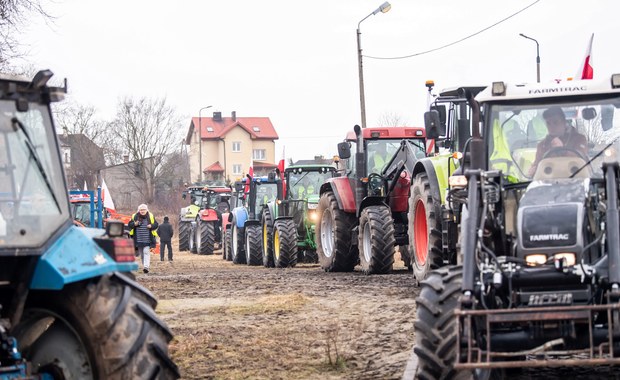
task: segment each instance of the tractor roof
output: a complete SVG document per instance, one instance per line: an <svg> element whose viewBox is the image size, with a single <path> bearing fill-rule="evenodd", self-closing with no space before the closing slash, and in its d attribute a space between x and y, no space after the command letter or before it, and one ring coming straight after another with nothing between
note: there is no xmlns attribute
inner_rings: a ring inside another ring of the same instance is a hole
<svg viewBox="0 0 620 380"><path fill-rule="evenodd" d="M507 101L535 99L580 96L610 94L620 94L620 74L615 74L610 77L606 77L600 80L587 80L561 81L544 83L522 84L510 84L502 82L495 82L476 96L477 102L500 102Z"/></svg>
<svg viewBox="0 0 620 380"><path fill-rule="evenodd" d="M325 168L329 170L334 170L335 172L336 168L332 165L328 164L304 164L300 165L291 165L285 169L285 173L286 172L294 171L299 168L304 169L304 171L308 171L319 170Z"/></svg>
<svg viewBox="0 0 620 380"><path fill-rule="evenodd" d="M363 139L402 139L421 138L425 138L425 132L424 128L418 127L371 127L362 129ZM351 141L356 141L355 132L350 130L347 134L346 140Z"/></svg>

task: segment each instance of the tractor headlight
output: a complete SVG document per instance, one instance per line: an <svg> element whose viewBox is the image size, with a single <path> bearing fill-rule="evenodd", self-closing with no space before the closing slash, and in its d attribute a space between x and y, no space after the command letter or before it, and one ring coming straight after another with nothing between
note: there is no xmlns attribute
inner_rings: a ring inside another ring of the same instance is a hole
<svg viewBox="0 0 620 380"><path fill-rule="evenodd" d="M308 208L309 210L313 210L318 208L318 203L308 203Z"/></svg>
<svg viewBox="0 0 620 380"><path fill-rule="evenodd" d="M541 265L545 264L547 260L547 256L544 254L531 254L526 256L526 264L532 266Z"/></svg>
<svg viewBox="0 0 620 380"><path fill-rule="evenodd" d="M106 234L110 237L119 237L123 235L124 231L124 224L122 221L114 220L108 220L106 224Z"/></svg>
<svg viewBox="0 0 620 380"><path fill-rule="evenodd" d="M468 178L463 175L454 175L449 177L449 186L453 188L463 188L467 187L467 183L468 183L467 179Z"/></svg>
<svg viewBox="0 0 620 380"><path fill-rule="evenodd" d="M309 211L308 214L308 218L313 222L317 222L318 220L318 213L315 211Z"/></svg>

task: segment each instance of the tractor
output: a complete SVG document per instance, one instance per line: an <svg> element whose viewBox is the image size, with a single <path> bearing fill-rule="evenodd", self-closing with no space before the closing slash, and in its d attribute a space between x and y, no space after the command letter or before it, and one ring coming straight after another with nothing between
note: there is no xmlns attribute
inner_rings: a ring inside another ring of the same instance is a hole
<svg viewBox="0 0 620 380"><path fill-rule="evenodd" d="M424 129L415 127L383 127L363 129L356 125L353 132L348 134L347 141L338 144L339 157L346 162L344 175L328 179L320 188L320 198L317 209L318 220L316 228L317 251L321 267L327 272L352 271L358 262L364 274L386 274L393 269L395 246L406 246L408 242L408 201L410 190L411 173L417 160L426 156ZM355 156L351 155L351 145L354 145Z"/></svg>
<svg viewBox="0 0 620 380"><path fill-rule="evenodd" d="M98 187L97 194L91 190L87 190L83 191L79 190L69 190L70 206L70 210L75 224L82 227L103 228L104 214L102 203L98 201L101 197L101 188Z"/></svg>
<svg viewBox="0 0 620 380"><path fill-rule="evenodd" d="M418 282L423 280L431 270L456 261L456 248L457 242L454 238L456 225L452 219L442 217L449 214L442 212L446 207L446 191L448 187L448 177L460 166L459 159L467 141L471 136L471 112L463 95L467 91L474 96L485 88L481 86L469 86L442 90L430 106L430 111L439 114L439 125L429 125L425 133L432 151L429 157L420 159L413 168L411 194L409 200L410 215L408 252L411 259L411 265L414 276ZM426 84L430 94L435 83L428 80ZM428 111L425 115L425 120L429 120Z"/></svg>
<svg viewBox="0 0 620 380"><path fill-rule="evenodd" d="M189 195L190 203L188 206L181 208L179 218L179 251L186 251L188 250L193 253L197 253L194 237L196 226L196 219L201 207L203 204L202 199L204 195L203 190L204 186L189 186L182 194L182 198L186 200Z"/></svg>
<svg viewBox="0 0 620 380"><path fill-rule="evenodd" d="M496 378L540 367L569 367L620 366L620 232L619 211L620 141L620 74L602 79L513 85L505 82L495 82L477 95L465 92L472 117L472 136L466 144L461 170L450 177L446 213L458 223L457 263L431 271L422 284L416 307L414 352L418 357L417 377L421 379ZM438 114L431 112L428 120L438 126ZM593 372L606 368L590 368Z"/></svg>
<svg viewBox="0 0 620 380"><path fill-rule="evenodd" d="M179 378L179 371L169 355L168 344L173 337L170 330L154 311L157 301L151 292L137 282L133 273L138 267L135 261L133 241L123 237L123 223L109 220L105 230L74 226L56 131L52 117L51 102L62 100L67 88L47 86L52 74L50 70L39 71L31 80L7 76L0 77L0 104L3 110L0 121L0 379L82 379Z"/></svg>
<svg viewBox="0 0 620 380"><path fill-rule="evenodd" d="M332 165L320 164L306 164L302 165L291 165L285 169L286 194L284 199L288 202L290 212L297 230L297 252L298 262L309 263L318 263L318 256L316 252L315 233L317 218L317 214L316 210L319 202L319 190L321 185L328 179L336 176L336 168ZM264 243L264 247L269 245Z"/></svg>
<svg viewBox="0 0 620 380"><path fill-rule="evenodd" d="M243 191L244 187L244 181L236 181L233 185L231 194L229 198L229 211L222 213L222 221L223 219L222 232L223 238L222 251L223 259L229 261L233 261L232 248L231 246L232 242L231 233L232 225L229 219L229 215L231 214L232 210L243 205L244 193Z"/></svg>
<svg viewBox="0 0 620 380"><path fill-rule="evenodd" d="M222 186L207 186L202 189L201 205L196 218L196 222L194 230L195 234L193 239L198 254L213 254L214 250L220 248L222 244L222 231L223 223L222 214L230 212L230 207L231 187Z"/></svg>
<svg viewBox="0 0 620 380"><path fill-rule="evenodd" d="M243 191L243 205L233 209L229 215L229 222L231 223L230 246L232 253L232 261L236 264L259 265L283 267L294 266L296 262L296 233L291 217L281 216L274 218L273 228L269 225L265 231L268 235L269 229L273 235L273 255L265 256L261 239L264 224L266 226L265 214L276 215L277 211L269 207L270 203L274 207L276 200L282 200L284 190L279 171L275 170L267 176L259 177L246 176Z"/></svg>

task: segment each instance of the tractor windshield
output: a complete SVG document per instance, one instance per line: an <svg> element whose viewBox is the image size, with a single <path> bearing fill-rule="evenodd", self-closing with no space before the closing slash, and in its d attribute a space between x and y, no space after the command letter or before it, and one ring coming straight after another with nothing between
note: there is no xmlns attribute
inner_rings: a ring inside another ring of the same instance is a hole
<svg viewBox="0 0 620 380"><path fill-rule="evenodd" d="M523 105L494 104L490 107L487 138L489 169L501 170L509 181L515 183L541 179L578 177L602 177L601 163L605 160L618 160L618 154L620 131L620 117L617 107L620 107L620 98L594 100L566 103Z"/></svg>
<svg viewBox="0 0 620 380"><path fill-rule="evenodd" d="M321 185L329 178L333 177L334 170L326 167L322 168L296 168L287 173L288 194L294 199L307 199L313 195L318 196Z"/></svg>
<svg viewBox="0 0 620 380"><path fill-rule="evenodd" d="M367 155L368 159L367 164L367 173L382 173L383 170L398 150L401 144L402 139L379 139L375 140L369 140L367 143ZM419 150L419 158L425 157L425 146L423 140L413 140L414 144Z"/></svg>
<svg viewBox="0 0 620 380"><path fill-rule="evenodd" d="M263 205L275 200L276 200L277 196L277 184L273 183L257 182L257 190L256 205Z"/></svg>
<svg viewBox="0 0 620 380"><path fill-rule="evenodd" d="M68 199L65 189L64 175L57 151L55 134L47 107L31 104L27 112L20 112L15 109L15 101L1 101L0 106L0 248L9 246L36 247L46 242L51 234L70 218Z"/></svg>

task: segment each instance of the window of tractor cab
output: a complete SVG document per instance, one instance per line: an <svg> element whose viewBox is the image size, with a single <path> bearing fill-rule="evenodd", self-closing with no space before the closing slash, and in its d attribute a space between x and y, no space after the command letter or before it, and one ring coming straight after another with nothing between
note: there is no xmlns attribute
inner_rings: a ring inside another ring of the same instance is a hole
<svg viewBox="0 0 620 380"><path fill-rule="evenodd" d="M525 182L538 179L559 178L566 178L578 176L598 177L602 176L601 165L603 159L617 160L618 142L620 135L620 97L588 101L570 102L543 105L537 104L496 104L491 106L488 113L489 126L486 139L488 150L489 169L501 170L510 183Z"/></svg>
<svg viewBox="0 0 620 380"><path fill-rule="evenodd" d="M14 101L1 101L0 106L0 246L25 246L36 247L47 241L49 235L70 218L68 200L65 188L63 172L56 144L56 135L53 129L47 108L31 104L27 112L16 112Z"/></svg>

